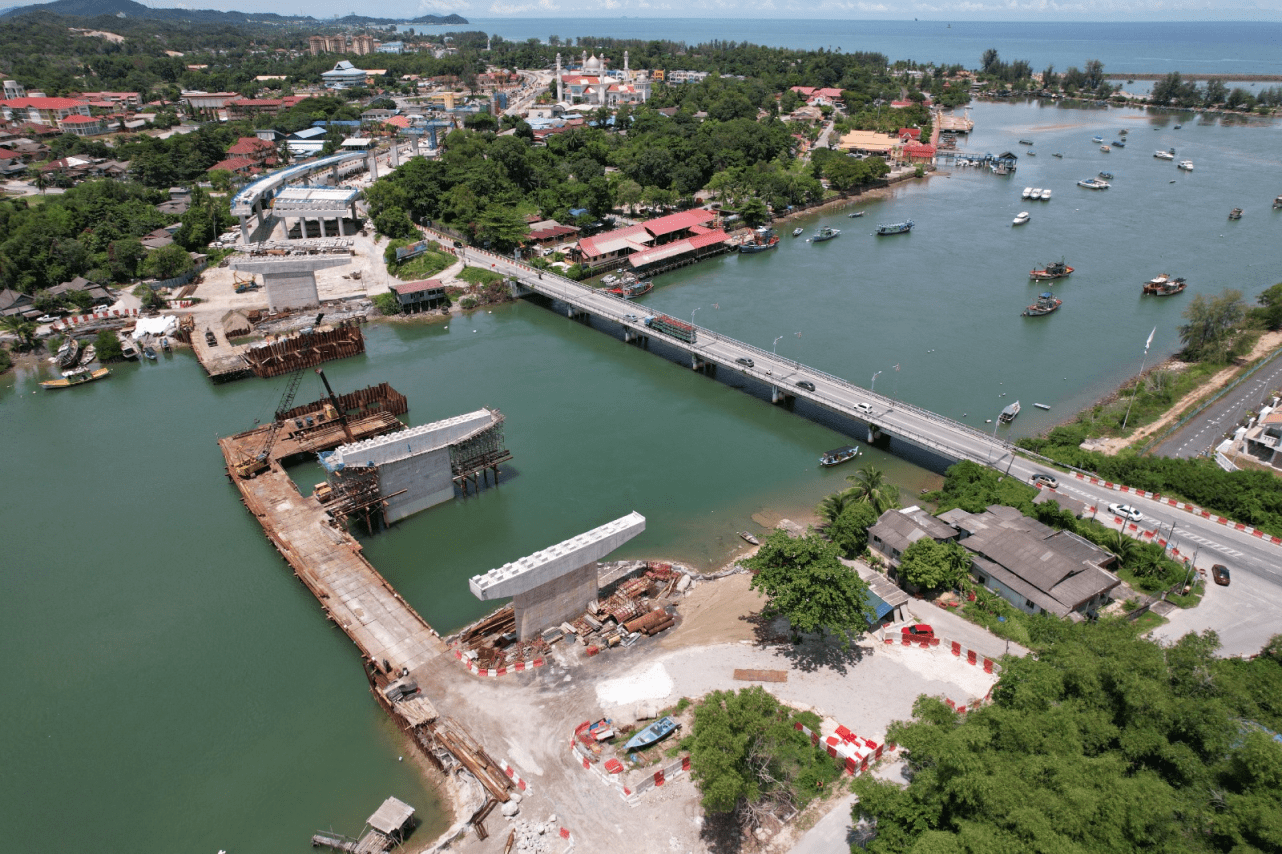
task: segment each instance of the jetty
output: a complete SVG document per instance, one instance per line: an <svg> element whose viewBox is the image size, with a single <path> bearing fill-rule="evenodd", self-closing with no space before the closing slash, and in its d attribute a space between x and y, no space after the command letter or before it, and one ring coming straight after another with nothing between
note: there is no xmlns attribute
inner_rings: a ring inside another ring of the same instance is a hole
<svg viewBox="0 0 1282 854"><path fill-rule="evenodd" d="M447 773L461 766L474 776L487 793L486 802L507 802L512 784L500 765L456 722L442 716L419 686L440 680L442 670L458 666L439 635L366 559L360 544L315 497L302 495L282 465L286 459L405 429L396 415L407 410L404 396L384 384L338 398L342 416L327 399L277 413L277 422L217 440L229 478L240 492L242 500L296 576L318 600L327 617L349 637L360 652L368 682L376 699L433 763ZM265 453L267 465L246 477L238 474L238 466Z"/></svg>
<svg viewBox="0 0 1282 854"><path fill-rule="evenodd" d="M250 376L273 377L326 362L358 355L366 351L361 327L356 322L344 322L332 327L308 328L292 334L273 337L269 340L244 344L233 344L222 324L216 322L200 328L191 314L181 318L177 337L191 345L199 363L213 382L225 382Z"/></svg>

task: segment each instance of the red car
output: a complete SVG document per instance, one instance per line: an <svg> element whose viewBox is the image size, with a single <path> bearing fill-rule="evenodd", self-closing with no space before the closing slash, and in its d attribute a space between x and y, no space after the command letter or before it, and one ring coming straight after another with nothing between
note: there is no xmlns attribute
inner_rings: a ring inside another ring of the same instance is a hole
<svg viewBox="0 0 1282 854"><path fill-rule="evenodd" d="M903 635L906 639L921 640L934 640L934 635L933 628L927 624L917 624L903 627L901 631Z"/></svg>

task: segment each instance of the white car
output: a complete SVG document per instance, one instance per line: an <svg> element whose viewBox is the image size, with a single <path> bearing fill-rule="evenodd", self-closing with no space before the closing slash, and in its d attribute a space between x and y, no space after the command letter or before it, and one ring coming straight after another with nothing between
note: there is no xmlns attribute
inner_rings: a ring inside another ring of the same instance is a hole
<svg viewBox="0 0 1282 854"><path fill-rule="evenodd" d="M1114 503L1108 504L1108 510L1115 515L1122 517L1132 522L1140 522L1143 518L1143 514L1137 509L1129 505Z"/></svg>
<svg viewBox="0 0 1282 854"><path fill-rule="evenodd" d="M861 414L870 415L872 414L872 407L868 404L863 402L859 402L854 405L855 410Z"/></svg>

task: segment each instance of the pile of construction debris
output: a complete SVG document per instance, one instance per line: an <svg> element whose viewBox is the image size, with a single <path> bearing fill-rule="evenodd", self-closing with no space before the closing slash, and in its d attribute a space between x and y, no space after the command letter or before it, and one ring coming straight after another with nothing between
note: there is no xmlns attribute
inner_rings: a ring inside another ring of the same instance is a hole
<svg viewBox="0 0 1282 854"><path fill-rule="evenodd" d="M630 646L643 636L653 636L674 626L677 620L673 599L688 590L692 582L687 574L673 569L672 564L651 562L637 565L640 575L620 579L601 591L602 595L578 618L548 629L540 636L529 641L519 641L515 631L515 615L512 606L507 606L471 625L449 640L481 670L498 668L548 655L551 645L564 640L576 640L586 647L586 655L592 656L609 647Z"/></svg>
<svg viewBox="0 0 1282 854"><path fill-rule="evenodd" d="M515 820L503 850L505 854L542 854L546 852L558 851L564 848L565 842L560 836L555 814L551 815L546 822L536 823L519 819Z"/></svg>

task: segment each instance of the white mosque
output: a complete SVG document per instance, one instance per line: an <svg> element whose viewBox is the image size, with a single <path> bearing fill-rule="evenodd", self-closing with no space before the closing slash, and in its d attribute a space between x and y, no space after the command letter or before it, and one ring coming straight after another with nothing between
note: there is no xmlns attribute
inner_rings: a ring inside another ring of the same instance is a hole
<svg viewBox="0 0 1282 854"><path fill-rule="evenodd" d="M605 57L588 56L586 49L582 55L579 73L563 73L561 54L556 56L557 101L565 105L582 105L616 107L622 104L638 104L647 102L651 93L651 82L646 72L634 72L629 69L628 51L624 52L624 62L622 74L607 72Z"/></svg>

